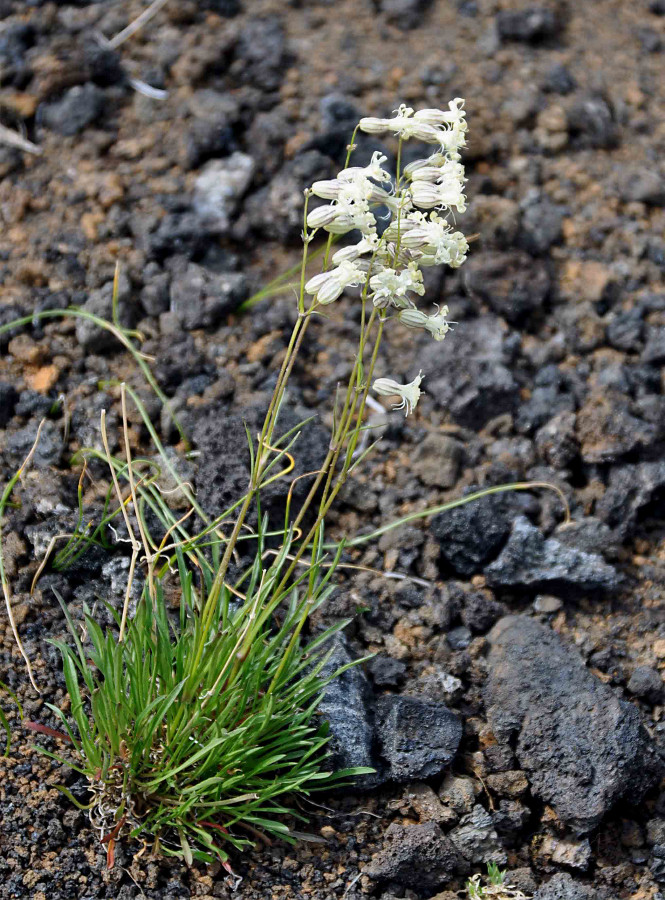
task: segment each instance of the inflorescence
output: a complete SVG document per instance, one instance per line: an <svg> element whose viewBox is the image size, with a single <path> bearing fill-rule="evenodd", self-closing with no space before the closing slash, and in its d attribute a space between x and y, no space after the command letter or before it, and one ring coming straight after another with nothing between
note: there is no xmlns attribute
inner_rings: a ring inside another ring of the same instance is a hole
<svg viewBox="0 0 665 900"><path fill-rule="evenodd" d="M383 167L387 157L375 151L368 166L347 166L334 179L315 182L307 193L329 202L308 212L306 223L310 233L303 235L307 243L321 227L332 236L360 232L358 243L339 249L331 258L332 266L306 282L305 291L314 298L316 304L327 305L338 299L347 288L360 288L363 300L369 300L385 319L389 310L396 310L394 317L407 327L426 330L437 341L443 340L450 328L447 305L430 315L417 308L412 296L424 296L423 268L440 265L457 268L466 260L468 241L461 232L453 230L448 218L455 212L464 212L466 207L464 166L460 162L460 150L465 146L467 126L463 99L457 98L449 103L448 110L426 109L416 111L402 104L391 118L362 118L359 123L360 130L373 135L389 133L399 138L398 170L394 179ZM402 385L389 378L378 378L372 388L381 395L397 395L402 399L397 407L410 414L418 402L422 377L420 373L410 384ZM400 172L401 143L409 138L437 146L429 157L413 161ZM378 206L389 221L380 234L376 224Z"/></svg>

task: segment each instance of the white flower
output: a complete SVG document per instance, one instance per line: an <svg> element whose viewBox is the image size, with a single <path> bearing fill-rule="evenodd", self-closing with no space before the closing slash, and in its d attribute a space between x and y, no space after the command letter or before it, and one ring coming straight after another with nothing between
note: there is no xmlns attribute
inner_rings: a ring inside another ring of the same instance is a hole
<svg viewBox="0 0 665 900"><path fill-rule="evenodd" d="M346 287L356 286L365 280L367 274L353 261L344 260L337 267L313 277L305 285L305 291L309 294L315 295L318 302L324 305L331 303L341 295Z"/></svg>
<svg viewBox="0 0 665 900"><path fill-rule="evenodd" d="M308 227L313 229L329 225L335 219L338 214L334 205L323 205L309 212L307 216L307 223Z"/></svg>
<svg viewBox="0 0 665 900"><path fill-rule="evenodd" d="M439 309L437 306L437 314L430 316L415 308L406 309L401 311L398 316L400 322L409 327L426 329L433 336L435 341L442 341L450 329L450 325L447 320L447 316L449 311L448 307L445 306Z"/></svg>
<svg viewBox="0 0 665 900"><path fill-rule="evenodd" d="M464 101L460 98L456 98L448 104L448 112L437 109L424 109L414 113L413 109L402 104L393 118L384 118L368 117L360 120L359 126L362 131L372 134L380 134L389 131L402 139L414 138L428 143L439 144L444 151L457 158L460 147L464 146L467 127L463 105Z"/></svg>
<svg viewBox="0 0 665 900"><path fill-rule="evenodd" d="M360 256L370 252L374 253L378 247L379 241L378 235L374 234L370 234L360 240L357 244L342 248L334 253L332 257L332 262L338 265L345 260L355 260Z"/></svg>
<svg viewBox="0 0 665 900"><path fill-rule="evenodd" d="M399 272L392 268L386 267L370 278L369 285L373 293L372 298L374 306L378 308L384 308L391 304L399 308L406 308L411 303L406 294L410 291L422 296L425 291L422 274L414 263L410 263L407 267Z"/></svg>
<svg viewBox="0 0 665 900"><path fill-rule="evenodd" d="M453 208L462 213L466 210L466 198L462 190L462 186L457 179L452 178L436 184L424 181L413 181L411 187L411 198L414 205L423 209L446 208Z"/></svg>
<svg viewBox="0 0 665 900"><path fill-rule="evenodd" d="M342 181L348 181L356 179L360 175L366 178L372 178L380 182L389 182L391 178L390 174L381 167L387 161L387 157L376 150L372 155L370 163L365 167L349 167L343 170L338 174L337 178Z"/></svg>
<svg viewBox="0 0 665 900"><path fill-rule="evenodd" d="M338 194L342 186L342 182L337 178L335 179L315 181L311 187L312 193L323 199L333 200L337 199Z"/></svg>
<svg viewBox="0 0 665 900"><path fill-rule="evenodd" d="M395 409L405 409L405 417L414 410L417 404L421 394L419 387L422 381L422 369L413 381L405 385L401 385L389 378L380 378L376 380L373 385L373 390L378 394L384 396L391 396L396 395L401 398L401 403L393 405Z"/></svg>
<svg viewBox="0 0 665 900"><path fill-rule="evenodd" d="M419 266L430 266L446 264L456 269L464 262L469 245L461 232L452 232L450 225L435 212L429 213L429 219L423 212L413 211L399 223L400 246L412 251L418 251L417 262ZM398 228L394 221L383 234L390 240L396 240Z"/></svg>

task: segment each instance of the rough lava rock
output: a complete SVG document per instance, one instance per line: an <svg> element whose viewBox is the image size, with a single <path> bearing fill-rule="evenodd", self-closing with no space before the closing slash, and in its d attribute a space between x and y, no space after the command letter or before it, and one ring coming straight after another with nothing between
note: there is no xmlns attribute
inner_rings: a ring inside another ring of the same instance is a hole
<svg viewBox="0 0 665 900"><path fill-rule="evenodd" d="M519 588L557 593L568 596L572 593L606 590L615 590L620 584L620 577L616 570L602 559L599 555L582 551L573 546L568 546L554 538L545 538L537 527L532 525L526 517L520 516L514 523L510 537L498 558L484 569L490 586L500 588Z"/></svg>
<svg viewBox="0 0 665 900"><path fill-rule="evenodd" d="M551 878L545 885L540 888L534 896L533 900L598 900L598 894L593 888L574 881L570 874L566 873L558 873Z"/></svg>
<svg viewBox="0 0 665 900"><path fill-rule="evenodd" d="M331 737L329 748L332 754L330 762L333 770L362 766L375 768L373 749L374 738L373 717L373 691L361 666L352 666L332 681L326 688L318 709L320 714L330 725ZM343 636L337 636L334 641L330 658L322 672L322 676L328 676L341 667L350 664L354 658ZM355 781L356 787L371 788L384 780L378 774L358 776Z"/></svg>
<svg viewBox="0 0 665 900"><path fill-rule="evenodd" d="M491 816L481 805L476 804L470 813L462 817L461 821L449 834L450 839L462 857L472 866L485 865L489 863L494 863L498 865L506 865L507 857L498 836Z"/></svg>
<svg viewBox="0 0 665 900"><path fill-rule="evenodd" d="M388 766L387 778L398 783L423 779L439 775L455 756L462 736L462 726L460 720L442 703L425 701L415 697L407 696L385 695L377 699L377 735L380 753Z"/></svg>
<svg viewBox="0 0 665 900"><path fill-rule="evenodd" d="M665 462L657 461L626 465L613 469L606 492L599 502L596 510L598 517L624 537L629 536L633 531L643 509L660 498L665 492Z"/></svg>
<svg viewBox="0 0 665 900"><path fill-rule="evenodd" d="M445 567L450 567L459 575L467 577L480 573L484 565L496 556L509 538L512 523L518 513L526 511L529 500L522 495L497 494L488 496L433 517L430 530L439 543L441 561Z"/></svg>
<svg viewBox="0 0 665 900"><path fill-rule="evenodd" d="M427 391L440 407L448 411L456 423L472 429L480 429L490 420L502 414L514 412L519 402L519 387L509 368L519 347L520 340L517 334L510 331L500 318L488 315L480 318L461 322L456 328L456 341L444 341L442 345L431 341L422 348L418 367L427 373Z"/></svg>
<svg viewBox="0 0 665 900"><path fill-rule="evenodd" d="M568 646L551 629L526 616L507 616L499 621L488 636L491 648L488 660L489 677L484 690L488 720L498 741L513 746L521 768L527 773L533 795L552 807L563 822L583 834L595 828L618 801L624 799L636 804L658 776L660 768L649 736L641 724L637 707L618 698L612 690L587 670L576 650Z"/></svg>
<svg viewBox="0 0 665 900"><path fill-rule="evenodd" d="M437 824L432 821L422 824L403 826L393 822L385 833L385 846L363 870L363 874L380 881L395 881L404 886L422 889L436 889L450 879L458 863L457 851L452 843L442 832Z"/></svg>

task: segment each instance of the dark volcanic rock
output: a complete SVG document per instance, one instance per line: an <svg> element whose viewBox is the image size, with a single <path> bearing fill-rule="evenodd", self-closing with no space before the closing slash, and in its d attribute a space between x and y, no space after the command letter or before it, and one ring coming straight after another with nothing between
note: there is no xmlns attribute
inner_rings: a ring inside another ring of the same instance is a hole
<svg viewBox="0 0 665 900"><path fill-rule="evenodd" d="M638 666L633 671L627 685L629 692L653 704L660 702L663 694L663 681L658 671L647 666Z"/></svg>
<svg viewBox="0 0 665 900"><path fill-rule="evenodd" d="M465 269L465 284L471 293L476 294L489 304L493 311L500 315L512 324L522 321L533 312L542 308L550 290L550 277L543 263L533 261L530 257L520 253L481 253L470 258Z"/></svg>
<svg viewBox="0 0 665 900"><path fill-rule="evenodd" d="M538 256L546 254L554 244L560 243L562 237L563 209L546 198L528 206L522 215L522 227L520 235L520 242L530 254Z"/></svg>
<svg viewBox="0 0 665 900"><path fill-rule="evenodd" d="M598 900L598 894L592 887L575 882L569 873L559 873L552 877L545 885L540 888L534 896L533 900Z"/></svg>
<svg viewBox="0 0 665 900"><path fill-rule="evenodd" d="M571 593L616 589L621 584L616 570L605 562L600 556L582 551L572 546L567 546L555 538L546 539L539 530L524 517L519 517L514 523L510 537L499 557L484 569L490 586L506 588L521 588L562 594L569 597Z"/></svg>
<svg viewBox="0 0 665 900"><path fill-rule="evenodd" d="M245 81L266 91L273 91L278 88L288 67L288 57L284 27L279 17L274 15L261 18L251 18L242 30L237 47L238 62L242 62L241 70Z"/></svg>
<svg viewBox="0 0 665 900"><path fill-rule="evenodd" d="M76 135L96 120L100 118L105 102L104 92L92 82L73 87L65 93L61 100L41 106L38 112L41 123L46 127L64 136L71 136Z"/></svg>
<svg viewBox="0 0 665 900"><path fill-rule="evenodd" d="M581 455L585 462L594 463L613 462L637 450L651 445L659 438L659 430L657 426L633 415L626 397L615 389L595 391L582 406L577 415L577 434L581 449Z"/></svg>
<svg viewBox="0 0 665 900"><path fill-rule="evenodd" d="M20 89L24 87L31 78L31 70L26 57L27 50L35 43L35 30L31 25L17 22L6 26L0 33L0 82L5 88L10 85Z"/></svg>
<svg viewBox="0 0 665 900"><path fill-rule="evenodd" d="M576 650L568 646L550 629L525 616L508 616L498 622L489 636L491 650L488 660L489 676L485 689L488 719L498 741L513 745L521 767L527 774L532 791L540 800L551 805L561 820L582 833L597 826L618 800L625 799L636 804L654 780L657 769L649 736L641 725L636 707L617 698L613 691L588 671Z"/></svg>
<svg viewBox="0 0 665 900"><path fill-rule="evenodd" d="M449 834L450 839L457 850L464 859L473 866L484 865L491 863L502 865L506 863L507 857L499 839L491 816L481 805L476 804L470 813L462 817L459 824Z"/></svg>
<svg viewBox="0 0 665 900"><path fill-rule="evenodd" d="M450 763L456 754L462 734L462 727L459 719L444 704L424 701L416 697L388 695L377 698L377 734L381 756L385 759L389 767L388 776L392 781L403 782L437 776Z"/></svg>
<svg viewBox="0 0 665 900"><path fill-rule="evenodd" d="M425 345L420 356L419 366L427 375L427 390L429 395L436 399L438 405L447 410L457 424L474 429L480 429L492 418L515 410L519 400L519 387L509 368L514 359L519 343L518 335L510 332L500 318L487 315L480 318L460 322L455 331L456 341L444 341L442 345L431 342ZM464 353L460 353L460 347L464 347Z"/></svg>
<svg viewBox="0 0 665 900"><path fill-rule="evenodd" d="M606 492L599 502L596 510L597 516L625 537L632 533L642 511L665 494L665 462L644 462L633 465L626 465L613 469Z"/></svg>
<svg viewBox="0 0 665 900"><path fill-rule="evenodd" d="M218 325L231 312L248 296L247 278L241 273L216 273L190 262L183 271L174 272L170 289L171 307L180 319L185 329L190 330Z"/></svg>
<svg viewBox="0 0 665 900"><path fill-rule="evenodd" d="M619 184L620 197L626 202L637 201L656 206L665 205L665 179L656 170L645 168L632 168L622 174Z"/></svg>
<svg viewBox="0 0 665 900"><path fill-rule="evenodd" d="M387 21L403 30L409 30L423 25L423 18L426 11L432 4L433 0L380 0L380 9L385 15Z"/></svg>
<svg viewBox="0 0 665 900"><path fill-rule="evenodd" d="M386 831L384 849L374 856L362 872L371 878L382 881L395 881L402 885L422 889L435 889L450 879L452 874L458 863L458 856L454 846L433 821L424 824L404 826L394 823Z"/></svg>
<svg viewBox="0 0 665 900"><path fill-rule="evenodd" d="M579 145L599 149L610 149L616 147L619 143L620 134L613 110L606 99L600 95L593 94L580 98L567 113L569 131Z"/></svg>
<svg viewBox="0 0 665 900"><path fill-rule="evenodd" d="M365 767L374 767L373 744L373 692L361 666L353 666L334 679L327 687L318 708L319 713L330 725L331 737L329 748L332 754L331 765L334 770L360 766ZM355 660L343 636L337 636L334 642L330 659L322 672L322 676L326 676ZM355 782L356 786L366 788L373 786L383 780L377 775L359 776Z"/></svg>
<svg viewBox="0 0 665 900"><path fill-rule="evenodd" d="M516 516L525 509L523 497L496 494L484 497L433 517L430 529L439 543L441 560L458 574L467 577L479 573L487 562L496 557L509 536L512 524Z"/></svg>
<svg viewBox="0 0 665 900"><path fill-rule="evenodd" d="M7 382L0 382L0 428L4 428L12 417L14 413L18 395L13 385Z"/></svg>
<svg viewBox="0 0 665 900"><path fill-rule="evenodd" d="M501 39L533 43L555 36L562 28L563 23L556 9L545 6L533 6L522 9L505 10L498 13L496 17L496 26Z"/></svg>

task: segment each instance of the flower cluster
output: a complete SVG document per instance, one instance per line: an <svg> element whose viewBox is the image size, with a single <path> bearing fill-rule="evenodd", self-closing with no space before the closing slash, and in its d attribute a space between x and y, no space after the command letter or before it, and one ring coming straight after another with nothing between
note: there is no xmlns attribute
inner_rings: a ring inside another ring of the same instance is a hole
<svg viewBox="0 0 665 900"><path fill-rule="evenodd" d="M388 157L378 152L374 153L368 166L347 166L333 179L315 182L308 193L328 202L309 211L306 221L310 234L321 228L333 235L361 232L358 242L332 254L329 268L305 282L305 291L314 297L315 305L332 303L349 287L359 287L364 301L370 301L385 319L390 308L401 325L426 331L437 341L443 340L450 328L446 305L430 315L417 308L413 298L425 295L422 269L439 265L459 267L466 259L468 244L463 234L453 229L450 219L455 212L463 213L466 208L464 168L460 161L460 151L465 146L467 126L463 99L457 98L448 103L448 110L432 109L414 110L402 104L391 118L362 118L359 123L360 130L373 135L391 134L401 142L411 139L434 145L434 152L423 158L414 160L393 178L384 167ZM406 415L414 409L419 399L422 373L408 385L401 385L389 378L378 378L372 387L378 394L399 396ZM388 223L380 235L376 215L378 206L387 212Z"/></svg>

